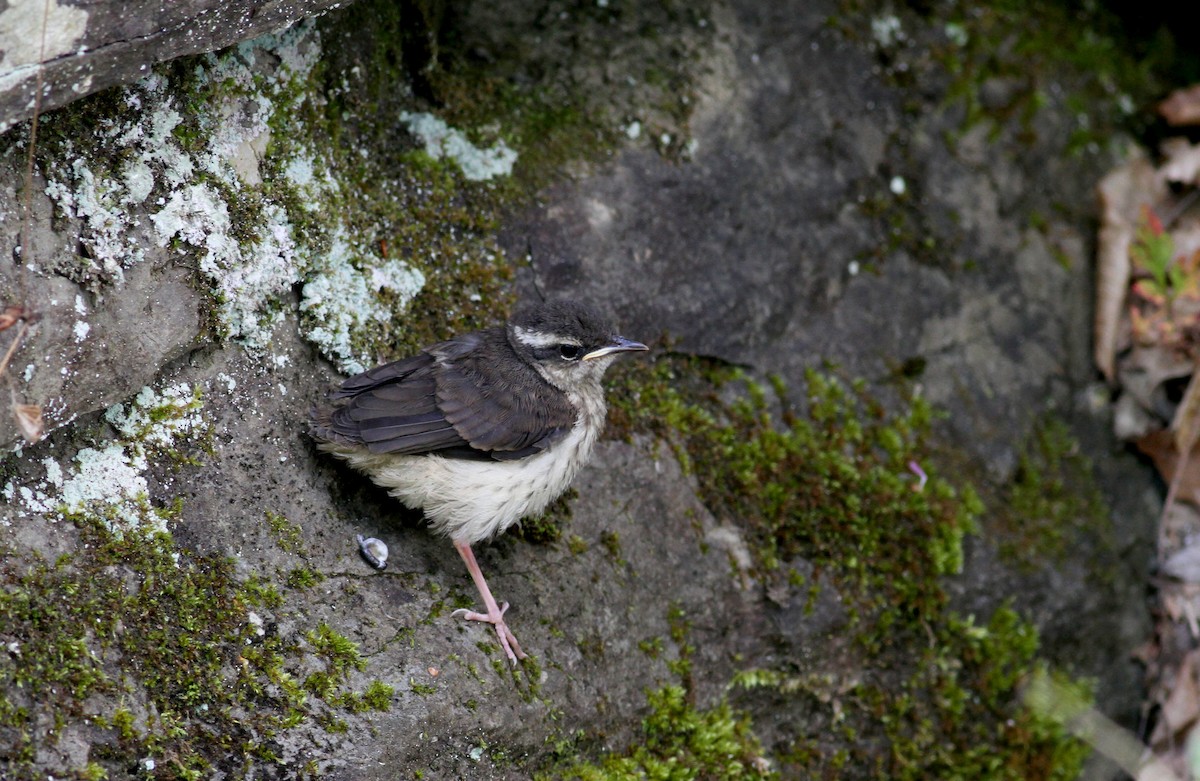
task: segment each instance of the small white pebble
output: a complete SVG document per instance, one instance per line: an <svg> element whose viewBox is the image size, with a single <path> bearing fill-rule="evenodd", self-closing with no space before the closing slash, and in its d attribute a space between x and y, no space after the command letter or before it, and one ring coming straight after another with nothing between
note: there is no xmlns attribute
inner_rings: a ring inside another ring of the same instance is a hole
<svg viewBox="0 0 1200 781"><path fill-rule="evenodd" d="M902 176L897 175L892 178L889 183L889 188L894 195L900 196L904 195L907 189L907 185L906 182Z"/></svg>

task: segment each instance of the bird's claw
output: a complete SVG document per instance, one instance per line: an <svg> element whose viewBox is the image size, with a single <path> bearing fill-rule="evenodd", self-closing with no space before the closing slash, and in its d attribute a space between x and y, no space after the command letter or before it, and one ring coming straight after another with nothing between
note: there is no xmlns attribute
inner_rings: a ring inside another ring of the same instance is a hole
<svg viewBox="0 0 1200 781"><path fill-rule="evenodd" d="M510 606L507 601L500 604L498 611L495 615L480 613L464 609L455 610L452 614L453 617L459 617L469 621L479 621L492 624L498 636L500 643L511 663L515 666L519 659L524 659L526 656L515 637L502 618Z"/></svg>

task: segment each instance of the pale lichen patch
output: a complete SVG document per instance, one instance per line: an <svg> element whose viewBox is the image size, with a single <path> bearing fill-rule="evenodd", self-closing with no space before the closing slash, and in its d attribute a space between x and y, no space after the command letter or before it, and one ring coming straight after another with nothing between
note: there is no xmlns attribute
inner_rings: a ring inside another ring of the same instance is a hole
<svg viewBox="0 0 1200 781"><path fill-rule="evenodd" d="M402 261L384 259L363 250L353 248L345 235L338 234L327 256L324 273L313 277L305 284L300 308L307 321L306 336L337 364L342 371L353 374L363 371L376 358L355 344L354 336L372 321L383 323L392 317L396 305L381 298L380 292L395 298L401 307L406 306L425 284L424 273Z"/></svg>
<svg viewBox="0 0 1200 781"><path fill-rule="evenodd" d="M150 505L147 473L149 453L172 450L181 441L198 437L208 427L198 411L202 405L198 391L183 383L159 391L146 387L127 405L114 405L105 414L105 419L117 430L118 438L80 449L65 467L51 457L43 459L44 479L31 485L18 485L11 482L5 486L5 495L19 507L18 515L33 513L55 518L84 514L97 518L112 532L118 534L131 529L166 531L166 513Z"/></svg>
<svg viewBox="0 0 1200 781"><path fill-rule="evenodd" d="M426 153L435 159L450 158L458 165L468 181L485 181L500 176L510 175L518 156L516 151L512 149L501 139L488 148L480 148L470 142L462 131L452 128L439 118L429 113L401 112L399 119L422 141Z"/></svg>

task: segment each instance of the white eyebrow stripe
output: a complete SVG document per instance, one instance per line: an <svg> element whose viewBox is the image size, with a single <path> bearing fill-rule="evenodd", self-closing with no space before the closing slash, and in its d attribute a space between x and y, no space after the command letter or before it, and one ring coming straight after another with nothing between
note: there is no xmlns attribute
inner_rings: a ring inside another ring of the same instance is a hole
<svg viewBox="0 0 1200 781"><path fill-rule="evenodd" d="M575 338L535 331L518 326L513 326L513 331L518 341L530 347L537 348L542 348L566 344L576 346L582 346L581 342Z"/></svg>

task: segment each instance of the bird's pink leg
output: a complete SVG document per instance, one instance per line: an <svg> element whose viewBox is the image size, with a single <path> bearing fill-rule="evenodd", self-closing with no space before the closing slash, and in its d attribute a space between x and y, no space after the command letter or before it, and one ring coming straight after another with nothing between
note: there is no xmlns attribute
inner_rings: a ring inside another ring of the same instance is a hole
<svg viewBox="0 0 1200 781"><path fill-rule="evenodd" d="M464 561L483 600L487 613L479 613L463 609L455 610L453 615L467 620L482 621L493 625L503 648L511 662L515 665L518 659L526 658L515 637L505 624L503 616L509 606L506 601L502 606L497 604L477 563L470 545L465 542L453 540L455 547Z"/></svg>

